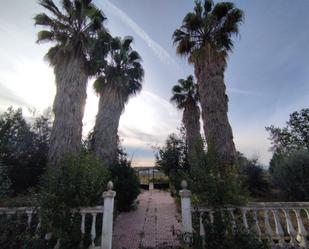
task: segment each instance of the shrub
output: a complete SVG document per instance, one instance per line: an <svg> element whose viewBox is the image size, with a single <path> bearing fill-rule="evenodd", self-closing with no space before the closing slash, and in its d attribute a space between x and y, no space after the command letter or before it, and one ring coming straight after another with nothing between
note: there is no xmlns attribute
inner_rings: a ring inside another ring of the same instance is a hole
<svg viewBox="0 0 309 249"><path fill-rule="evenodd" d="M7 216L1 214L0 219L0 249L21 249L19 248L27 249L52 249L51 245L48 245L48 241L44 240L43 236L38 236L36 233L36 225L32 225L29 229L27 223L27 217L24 215L14 215L8 218Z"/></svg>
<svg viewBox="0 0 309 249"><path fill-rule="evenodd" d="M168 137L163 147L157 148L156 159L156 166L161 170L169 177L169 181L173 190L172 194L177 194L180 189L180 185L181 181L185 178L188 173L190 168L188 160L187 148L184 137L182 134L179 136L175 134L168 135Z"/></svg>
<svg viewBox="0 0 309 249"><path fill-rule="evenodd" d="M0 198L4 198L9 196L11 192L10 187L11 189L11 182L8 176L8 172L6 164L5 166L0 160Z"/></svg>
<svg viewBox="0 0 309 249"><path fill-rule="evenodd" d="M140 192L139 184L139 180L134 170L131 166L130 162L123 157L116 163L109 168L116 193L115 202L117 211L126 211L130 209Z"/></svg>
<svg viewBox="0 0 309 249"><path fill-rule="evenodd" d="M236 166L238 173L241 178L243 185L243 187L247 189L248 190L250 195L254 197L258 196L262 196L266 194L266 193L270 191L270 184L268 180L266 178L266 171L259 165L256 159L249 160L240 153L238 153L238 156L236 162Z"/></svg>
<svg viewBox="0 0 309 249"><path fill-rule="evenodd" d="M309 153L306 149L305 151L299 151L283 157L277 162L276 167L273 168L273 177L275 182L281 190L283 195L287 200L294 201L309 201Z"/></svg>
<svg viewBox="0 0 309 249"><path fill-rule="evenodd" d="M77 248L77 246L80 242L80 227L79 222L81 218L73 214L71 209L86 206L102 205L102 193L105 189L109 176L108 170L102 166L101 162L88 154L85 154L77 157L71 156L62 161L59 168L49 168L42 181L42 187L39 202L42 219L42 228L45 230L50 232L61 240L61 248Z"/></svg>
<svg viewBox="0 0 309 249"><path fill-rule="evenodd" d="M14 194L18 194L26 191L28 188L36 186L42 174L45 170L47 158L50 130L49 118L43 116L35 118L34 123L28 123L24 117L21 109L14 110L11 106L6 112L0 114L0 159L7 167L7 173L11 182L11 189Z"/></svg>

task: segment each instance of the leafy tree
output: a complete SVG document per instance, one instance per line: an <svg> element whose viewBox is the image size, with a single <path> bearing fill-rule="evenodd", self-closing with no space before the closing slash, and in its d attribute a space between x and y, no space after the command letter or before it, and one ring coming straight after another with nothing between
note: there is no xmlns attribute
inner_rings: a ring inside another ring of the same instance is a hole
<svg viewBox="0 0 309 249"><path fill-rule="evenodd" d="M299 112L296 111L290 114L290 119L286 122L286 126L282 128L279 128L272 125L270 127L266 127L266 129L270 134L270 139L273 145L272 150L277 152L288 153L292 151L305 149L309 150L309 108L300 110Z"/></svg>
<svg viewBox="0 0 309 249"><path fill-rule="evenodd" d="M141 91L144 72L141 63L141 57L136 51L132 49L131 45L134 40L130 36L123 39L119 38L114 38L111 43L111 48L108 57L108 64L101 68L100 74L94 83L94 89L100 95L99 107L92 138L93 149L96 155L100 157L108 166L116 162L117 156L118 127L121 114L125 110L125 105L128 101L130 97Z"/></svg>
<svg viewBox="0 0 309 249"><path fill-rule="evenodd" d="M190 168L188 160L187 147L183 133L180 137L175 134L170 134L167 139L164 146L157 148L156 157L156 167L160 168L169 178L170 183L178 190L180 189L180 184L183 179L186 178L186 174L189 172Z"/></svg>
<svg viewBox="0 0 309 249"><path fill-rule="evenodd" d="M242 154L238 152L237 155L236 165L238 173L242 180L242 182L244 186L249 192L251 196L261 196L266 194L270 189L270 183L267 181L266 176L266 172L263 168L262 166L258 165L258 160L256 159L249 160Z"/></svg>
<svg viewBox="0 0 309 249"><path fill-rule="evenodd" d="M296 152L283 156L276 166L273 169L273 173L272 173L274 181L280 188L285 199L291 201L309 201L309 155L308 151L296 151Z"/></svg>
<svg viewBox="0 0 309 249"><path fill-rule="evenodd" d="M201 143L202 139L200 132L200 116L199 99L197 85L194 81L193 76L191 75L186 79L182 79L178 80L178 84L172 88L172 96L171 101L175 103L178 109L183 109L183 116L182 121L184 125L186 133L186 141L188 149L189 158L197 153L196 148Z"/></svg>
<svg viewBox="0 0 309 249"><path fill-rule="evenodd" d="M266 127L266 129L270 134L270 138L269 138L272 142L272 147L271 149L274 153L270 163L270 172L273 172L275 168L285 156L295 152L296 151L306 150L309 151L309 108L305 108L297 112L297 111L290 114L290 119L286 122L286 126L282 128L276 127L272 125L270 127Z"/></svg>
<svg viewBox="0 0 309 249"><path fill-rule="evenodd" d="M93 5L91 0L61 0L61 9L51 0L39 0L39 4L52 14L50 16L44 13L37 14L34 19L35 24L47 28L38 33L38 43L51 42L55 44L46 54L46 58L54 68L56 87L57 90L53 105L54 119L53 128L51 136L49 155L49 162L54 165L58 165L65 154L72 154L76 153L80 150L82 133L82 122L86 97L86 89L88 77L96 72L95 68L96 64L91 56L100 33L106 33L103 23L106 19L102 12Z"/></svg>
<svg viewBox="0 0 309 249"><path fill-rule="evenodd" d="M26 122L21 109L14 110L11 106L8 110L0 115L0 159L6 167L5 167L10 180L12 184L11 187L15 194L25 191L27 188L35 186L38 182L39 178L44 171L47 161L47 157L49 141L50 131L49 121L46 117L42 116L35 119L32 125Z"/></svg>
<svg viewBox="0 0 309 249"><path fill-rule="evenodd" d="M224 74L227 62L228 53L232 50L233 46L232 36L238 34L239 29L239 25L243 20L243 12L239 9L231 2L221 2L214 4L212 0L206 0L202 2L198 0L195 3L195 7L193 12L189 12L184 18L181 27L174 32L173 37L174 44L177 44L177 54L185 56L189 56L189 63L193 63L198 84L202 111L202 117L204 125L204 131L208 146L208 148L211 142L223 162L219 163L224 166L229 165L233 165L236 155L236 151L233 139L232 129L229 123L227 114L228 110L228 98L226 94L226 87L224 81Z"/></svg>

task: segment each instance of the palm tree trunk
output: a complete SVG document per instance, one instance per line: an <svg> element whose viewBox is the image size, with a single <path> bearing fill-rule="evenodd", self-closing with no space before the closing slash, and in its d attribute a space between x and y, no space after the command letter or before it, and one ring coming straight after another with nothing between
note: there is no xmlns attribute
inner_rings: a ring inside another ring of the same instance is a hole
<svg viewBox="0 0 309 249"><path fill-rule="evenodd" d="M73 56L63 60L63 62L55 66L54 71L56 79L56 94L53 106L54 118L53 127L51 133L49 155L49 165L58 166L64 156L78 153L81 145L82 131L82 121L84 113L84 109L87 95L86 90L88 77L83 63L81 60Z"/></svg>
<svg viewBox="0 0 309 249"><path fill-rule="evenodd" d="M202 112L203 126L208 148L213 145L213 149L219 154L222 161L222 165L225 166L232 165L234 162L236 154L235 146L233 140L233 136L231 127L229 123L227 114L228 110L228 97L226 94L226 87L224 81L224 74L226 66L226 62L224 57L217 54L216 52L207 50L204 59L199 58L194 61L195 74L198 82Z"/></svg>
<svg viewBox="0 0 309 249"><path fill-rule="evenodd" d="M202 142L202 138L200 132L200 109L198 105L193 105L188 104L184 109L183 116L183 121L186 131L186 140L188 149L189 163L190 161L194 163L192 160L197 157L197 155L202 148L199 148L203 146Z"/></svg>
<svg viewBox="0 0 309 249"><path fill-rule="evenodd" d="M102 159L105 164L109 166L115 162L117 158L118 132L119 122L121 114L123 110L124 106L121 102L119 97L114 89L109 88L101 92L100 96L98 113L96 117L96 121L94 129L93 138L92 145L93 143L93 149L96 155L97 156Z"/></svg>

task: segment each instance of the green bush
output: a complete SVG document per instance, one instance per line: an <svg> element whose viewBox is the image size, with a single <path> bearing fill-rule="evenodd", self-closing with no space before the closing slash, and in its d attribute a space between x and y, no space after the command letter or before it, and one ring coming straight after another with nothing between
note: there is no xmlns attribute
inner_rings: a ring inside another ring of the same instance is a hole
<svg viewBox="0 0 309 249"><path fill-rule="evenodd" d="M8 175L8 170L6 165L4 165L0 160L0 198L4 198L10 196L11 192L11 181Z"/></svg>
<svg viewBox="0 0 309 249"><path fill-rule="evenodd" d="M3 249L50 249L54 248L45 240L44 241L44 236L39 236L36 232L37 218L36 222L32 222L32 225L28 229L27 221L27 217L24 215L14 215L10 217L4 215L0 215L0 248Z"/></svg>
<svg viewBox="0 0 309 249"><path fill-rule="evenodd" d="M295 201L309 201L309 151L305 150L306 151L299 151L283 157L277 161L276 167L274 167L272 175L276 184L278 185L281 190L283 195L286 200Z"/></svg>
<svg viewBox="0 0 309 249"><path fill-rule="evenodd" d="M80 230L80 219L79 215L73 215L72 209L88 206L103 205L102 194L106 189L107 182L110 178L108 170L102 166L101 162L88 154L75 157L67 157L58 168L49 168L42 180L42 187L39 199L40 211L42 218L42 228L46 231L50 232L57 238L61 239L61 247L66 249L75 248L79 245L81 237Z"/></svg>
<svg viewBox="0 0 309 249"><path fill-rule="evenodd" d="M240 153L238 153L238 156L236 162L236 168L241 179L244 187L245 188L249 191L249 193L252 197L265 196L270 190L270 183L267 179L266 176L266 172L258 163L256 159L249 160Z"/></svg>
<svg viewBox="0 0 309 249"><path fill-rule="evenodd" d="M140 192L139 184L139 180L134 169L131 166L130 162L125 159L126 158L121 158L118 163L116 163L109 168L114 186L114 190L116 191L116 195L115 199L116 209L119 211L126 211L130 209Z"/></svg>
<svg viewBox="0 0 309 249"><path fill-rule="evenodd" d="M35 187L38 183L40 178L45 170L47 162L47 156L49 147L50 127L50 121L49 117L41 116L35 118L33 123L28 123L22 113L22 109L15 110L11 107L5 112L0 114L0 159L6 167L7 174L11 182L10 191L15 195L26 192L27 188Z"/></svg>
<svg viewBox="0 0 309 249"><path fill-rule="evenodd" d="M187 175L190 169L187 152L187 148L183 134L178 135L174 134L170 134L167 139L164 146L157 148L156 159L156 166L161 170L168 176L171 187L171 191L173 195L178 195L179 190L181 189L180 184L183 179L187 178Z"/></svg>

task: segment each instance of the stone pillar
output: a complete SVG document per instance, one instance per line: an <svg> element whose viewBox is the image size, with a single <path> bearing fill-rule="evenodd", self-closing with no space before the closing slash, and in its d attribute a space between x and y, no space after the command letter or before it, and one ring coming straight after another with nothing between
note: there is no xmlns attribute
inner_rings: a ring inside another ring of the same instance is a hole
<svg viewBox="0 0 309 249"><path fill-rule="evenodd" d="M113 188L113 184L110 180L107 185L108 190L103 193L104 203L104 209L102 227L102 232L101 249L112 249L112 245L113 225L113 218L114 202L114 198L116 194L116 192L112 190Z"/></svg>
<svg viewBox="0 0 309 249"><path fill-rule="evenodd" d="M178 193L180 193L181 201L181 205L182 225L182 233L184 237L184 239L186 243L190 243L192 235L192 224L191 207L191 203L190 199L191 195L191 191L187 190L187 182L183 180L181 183L182 190Z"/></svg>
<svg viewBox="0 0 309 249"><path fill-rule="evenodd" d="M151 180L149 183L149 190L154 190L154 184Z"/></svg>

